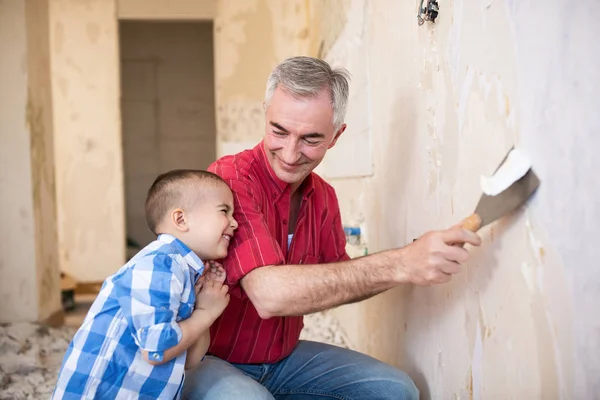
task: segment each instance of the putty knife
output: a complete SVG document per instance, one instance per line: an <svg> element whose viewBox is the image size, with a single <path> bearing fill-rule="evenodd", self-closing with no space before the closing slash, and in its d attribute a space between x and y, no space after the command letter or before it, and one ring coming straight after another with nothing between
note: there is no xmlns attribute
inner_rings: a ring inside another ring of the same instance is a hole
<svg viewBox="0 0 600 400"><path fill-rule="evenodd" d="M462 227L471 231L475 232L525 203L538 187L541 182L533 171L529 160L520 150L512 148L507 154L492 176L488 178L482 178L481 184L483 193L474 213L462 222Z"/></svg>

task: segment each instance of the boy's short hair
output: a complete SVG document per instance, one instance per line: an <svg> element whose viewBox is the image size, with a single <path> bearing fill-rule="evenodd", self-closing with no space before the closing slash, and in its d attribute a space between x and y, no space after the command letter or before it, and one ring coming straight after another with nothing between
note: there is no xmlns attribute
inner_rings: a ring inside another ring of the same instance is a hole
<svg viewBox="0 0 600 400"><path fill-rule="evenodd" d="M196 183L196 184L210 181L214 183L226 183L219 175L204 170L179 169L167 172L158 176L148 191L145 206L145 210L146 220L149 228L156 236L157 232L157 228L169 210L178 207L184 207L190 205L197 197L199 190L198 186L190 187L190 184Z"/></svg>

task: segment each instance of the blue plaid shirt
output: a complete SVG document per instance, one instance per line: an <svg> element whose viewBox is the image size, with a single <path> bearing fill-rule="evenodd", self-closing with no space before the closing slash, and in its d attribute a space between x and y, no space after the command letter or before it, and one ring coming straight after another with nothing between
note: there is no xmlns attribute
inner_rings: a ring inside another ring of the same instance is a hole
<svg viewBox="0 0 600 400"><path fill-rule="evenodd" d="M196 299L194 285L204 268L202 261L182 242L170 235L163 234L143 249L116 273L106 280L80 328L75 335L65 355L53 396L56 399L74 399L87 398L110 399L179 399L183 383L186 352L162 365L154 366L144 360L141 351L146 349L150 358L159 361L163 360L164 351L176 345L183 338L178 322L189 317L193 311Z"/></svg>

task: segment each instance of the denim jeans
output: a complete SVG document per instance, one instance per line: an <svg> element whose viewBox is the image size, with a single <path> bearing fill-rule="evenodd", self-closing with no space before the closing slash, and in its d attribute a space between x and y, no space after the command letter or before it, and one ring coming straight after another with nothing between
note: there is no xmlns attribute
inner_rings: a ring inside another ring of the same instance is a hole
<svg viewBox="0 0 600 400"><path fill-rule="evenodd" d="M207 356L198 368L186 373L183 394L183 399L196 400L204 399L209 400L265 400L269 399L288 400L320 399L361 400L393 399L398 400L418 400L419 392L410 377L402 371L363 354L331 345L308 341L300 341L295 350L286 358L275 364L231 364L214 356Z"/></svg>

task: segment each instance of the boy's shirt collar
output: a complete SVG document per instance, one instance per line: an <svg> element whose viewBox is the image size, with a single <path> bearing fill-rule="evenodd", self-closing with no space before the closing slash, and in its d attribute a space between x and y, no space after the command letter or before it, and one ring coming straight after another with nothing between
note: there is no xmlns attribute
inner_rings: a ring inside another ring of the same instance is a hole
<svg viewBox="0 0 600 400"><path fill-rule="evenodd" d="M202 260L186 245L183 242L172 235L163 233L158 236L157 240L165 243L169 243L173 245L177 250L178 254L182 256L185 261L201 276L204 271L204 264Z"/></svg>

